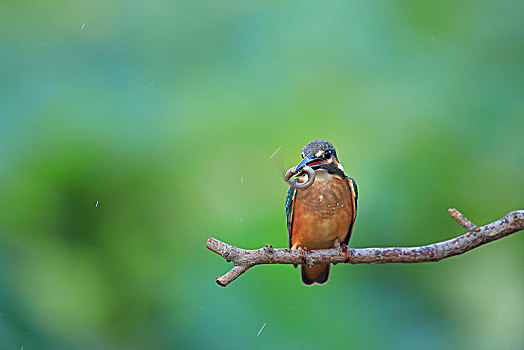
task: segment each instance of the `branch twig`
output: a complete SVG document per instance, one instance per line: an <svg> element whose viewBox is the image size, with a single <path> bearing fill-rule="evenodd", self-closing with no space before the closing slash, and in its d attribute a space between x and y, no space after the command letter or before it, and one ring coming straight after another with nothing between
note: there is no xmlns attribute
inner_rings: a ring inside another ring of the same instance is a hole
<svg viewBox="0 0 524 350"><path fill-rule="evenodd" d="M206 244L207 248L225 258L227 262L234 261L234 266L226 275L216 277L216 282L224 287L237 278L251 267L261 264L305 264L310 265L330 263L368 264L381 263L408 263L435 262L452 256L459 255L480 246L524 229L524 210L518 210L510 212L502 218L479 228L455 209L449 209L450 215L467 230L466 234L449 240L418 247L397 247L350 249L350 257L346 258L346 253L340 248L325 249L308 251L302 257L299 250L287 249L274 249L271 245L255 250L246 250L222 242L214 238L210 238Z"/></svg>

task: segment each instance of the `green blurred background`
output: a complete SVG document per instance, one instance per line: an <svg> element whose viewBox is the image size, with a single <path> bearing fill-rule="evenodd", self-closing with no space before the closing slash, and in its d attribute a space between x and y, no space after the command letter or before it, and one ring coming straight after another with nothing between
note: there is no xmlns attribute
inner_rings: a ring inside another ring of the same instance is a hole
<svg viewBox="0 0 524 350"><path fill-rule="evenodd" d="M26 349L267 348L520 349L524 346L524 310L523 237L518 234L440 263L413 265L336 265L326 286L305 288L300 281L300 272L287 265L256 267L224 289L214 279L232 266L204 247L209 236L246 248L288 245L283 202L287 188L282 173L298 162L303 144L315 139L326 139L335 144L342 164L359 185L360 201L351 247L419 245L444 240L464 232L447 214L448 207L456 207L480 226L524 205L524 30L522 1L409 1L390 3L374 1L158 1L2 1L0 14L0 349Z"/></svg>

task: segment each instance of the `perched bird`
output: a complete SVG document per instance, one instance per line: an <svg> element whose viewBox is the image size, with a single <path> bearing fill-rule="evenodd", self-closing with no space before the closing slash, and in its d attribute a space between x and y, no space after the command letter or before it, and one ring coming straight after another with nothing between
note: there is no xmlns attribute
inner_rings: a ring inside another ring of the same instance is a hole
<svg viewBox="0 0 524 350"><path fill-rule="evenodd" d="M308 250L332 248L340 244L348 255L348 245L356 215L358 193L355 181L344 173L344 169L338 160L334 146L329 142L321 140L309 142L302 150L302 161L293 169L293 173L297 175L297 185L290 183L286 200L286 209L289 245L293 249ZM302 264L302 282L307 285L327 283L331 264L320 264L309 267ZM314 180L313 184L306 188L300 188L300 184L308 182L312 177ZM307 166L314 170L314 174L309 175L304 172Z"/></svg>

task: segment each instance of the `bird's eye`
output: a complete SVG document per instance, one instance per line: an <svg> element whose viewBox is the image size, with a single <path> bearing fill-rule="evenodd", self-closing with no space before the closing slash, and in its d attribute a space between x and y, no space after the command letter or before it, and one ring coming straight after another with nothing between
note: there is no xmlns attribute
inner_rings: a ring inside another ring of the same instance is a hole
<svg viewBox="0 0 524 350"><path fill-rule="evenodd" d="M330 150L326 150L324 154L325 158L327 158L331 157L332 153Z"/></svg>

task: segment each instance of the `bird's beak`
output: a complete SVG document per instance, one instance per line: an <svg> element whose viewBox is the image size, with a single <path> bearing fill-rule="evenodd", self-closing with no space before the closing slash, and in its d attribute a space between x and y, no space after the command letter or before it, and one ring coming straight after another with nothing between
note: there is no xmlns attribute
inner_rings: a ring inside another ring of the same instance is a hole
<svg viewBox="0 0 524 350"><path fill-rule="evenodd" d="M310 154L308 154L295 168L295 172L297 173L305 166L311 163L319 161L324 161L323 159L319 158L315 158Z"/></svg>

